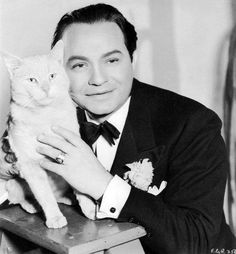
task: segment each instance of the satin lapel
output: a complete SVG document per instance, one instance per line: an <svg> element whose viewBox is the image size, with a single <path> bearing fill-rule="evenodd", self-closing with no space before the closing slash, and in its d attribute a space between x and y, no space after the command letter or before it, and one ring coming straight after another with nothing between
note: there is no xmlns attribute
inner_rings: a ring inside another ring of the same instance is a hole
<svg viewBox="0 0 236 254"><path fill-rule="evenodd" d="M77 115L78 123L86 122L87 121L84 110L83 110L78 107L77 108ZM91 144L90 146L88 143L88 141L87 143L85 136L84 138L82 131L81 133L81 128L80 130L80 134L82 139L88 144L93 151Z"/></svg>
<svg viewBox="0 0 236 254"><path fill-rule="evenodd" d="M127 119L125 125L117 150L116 154L110 173L114 175L116 174L121 176L123 178L123 174L126 170L124 166L135 158L137 157L138 152L136 147L135 138L133 134L132 127L132 126L129 119Z"/></svg>
<svg viewBox="0 0 236 254"><path fill-rule="evenodd" d="M82 110L82 109L78 107L76 108L77 112L77 118L79 123L86 121L86 118L84 110Z"/></svg>
<svg viewBox="0 0 236 254"><path fill-rule="evenodd" d="M137 84L137 81L134 81L131 99L130 106L126 122L121 138L117 151L115 159L112 166L111 172L113 175L117 174L123 177L123 173L127 171L125 167L126 164L145 158L145 151L149 151L155 148L156 146L151 125L151 121L150 116L147 105L147 99L145 94L145 90Z"/></svg>

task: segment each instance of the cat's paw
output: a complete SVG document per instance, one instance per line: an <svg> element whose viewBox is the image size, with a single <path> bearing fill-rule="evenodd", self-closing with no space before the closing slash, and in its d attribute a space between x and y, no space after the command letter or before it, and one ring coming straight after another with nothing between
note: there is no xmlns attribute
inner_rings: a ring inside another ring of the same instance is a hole
<svg viewBox="0 0 236 254"><path fill-rule="evenodd" d="M61 228L67 225L67 221L65 217L63 215L59 215L51 218L47 218L46 222L46 226L49 228Z"/></svg>
<svg viewBox="0 0 236 254"><path fill-rule="evenodd" d="M33 214L39 212L39 209L36 208L35 205L32 204L26 201L21 203L20 202L21 207L27 212L31 214Z"/></svg>
<svg viewBox="0 0 236 254"><path fill-rule="evenodd" d="M96 218L96 205L93 200L86 195L76 192L75 191L76 198L78 201L82 211L86 217L92 220L95 220Z"/></svg>

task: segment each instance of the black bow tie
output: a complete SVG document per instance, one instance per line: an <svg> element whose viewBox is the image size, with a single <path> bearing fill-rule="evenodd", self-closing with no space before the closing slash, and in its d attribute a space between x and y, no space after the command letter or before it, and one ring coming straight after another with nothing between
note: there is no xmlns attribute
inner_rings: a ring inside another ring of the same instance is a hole
<svg viewBox="0 0 236 254"><path fill-rule="evenodd" d="M85 141L85 142L91 146L92 146L95 141L97 140L100 135L102 135L110 145L114 145L115 144L114 139L115 139L119 138L120 132L111 124L107 121L104 121L104 122L98 125L91 122L82 122L80 125L80 130L81 136Z"/></svg>

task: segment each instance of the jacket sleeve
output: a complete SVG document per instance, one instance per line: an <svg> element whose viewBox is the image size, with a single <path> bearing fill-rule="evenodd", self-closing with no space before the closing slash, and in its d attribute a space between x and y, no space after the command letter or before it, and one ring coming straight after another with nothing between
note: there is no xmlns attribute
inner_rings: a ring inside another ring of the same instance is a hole
<svg viewBox="0 0 236 254"><path fill-rule="evenodd" d="M167 186L163 192L159 195L155 196L141 190L132 187L130 194L125 205L122 210L119 218L129 220L144 226L148 235L141 239L143 246L152 253L199 254L210 253L210 246L219 232L221 221L223 217L223 203L227 169L228 165L224 142L221 136L221 122L215 113L207 109L197 112L190 116L182 126L178 135L172 145L167 144L169 152L167 158L168 168L166 178Z"/></svg>

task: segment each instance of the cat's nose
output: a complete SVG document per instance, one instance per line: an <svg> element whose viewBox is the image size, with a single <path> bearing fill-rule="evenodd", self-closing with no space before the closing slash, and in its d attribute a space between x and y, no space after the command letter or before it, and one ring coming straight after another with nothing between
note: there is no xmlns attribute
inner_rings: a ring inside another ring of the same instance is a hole
<svg viewBox="0 0 236 254"><path fill-rule="evenodd" d="M41 88L47 95L49 91L49 86L48 82L44 82L43 84L42 82Z"/></svg>

